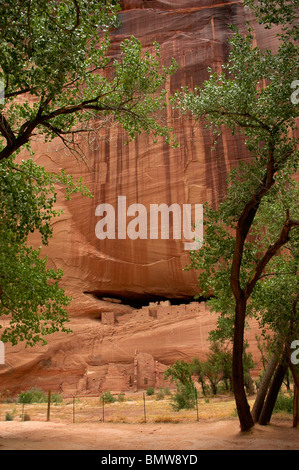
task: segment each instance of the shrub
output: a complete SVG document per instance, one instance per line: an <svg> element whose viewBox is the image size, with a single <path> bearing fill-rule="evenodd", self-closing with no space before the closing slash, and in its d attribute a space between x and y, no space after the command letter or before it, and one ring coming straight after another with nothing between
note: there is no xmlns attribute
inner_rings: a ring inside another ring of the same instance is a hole
<svg viewBox="0 0 299 470"><path fill-rule="evenodd" d="M150 396L154 395L155 391L153 387L149 387L146 389L146 393L149 397Z"/></svg>
<svg viewBox="0 0 299 470"><path fill-rule="evenodd" d="M125 399L125 395L126 394L122 393L118 395L118 400L119 402L123 402Z"/></svg>
<svg viewBox="0 0 299 470"><path fill-rule="evenodd" d="M43 390L38 388L31 388L31 389L25 392L23 391L19 394L17 399L17 403L27 404L34 403L46 403L47 401L47 397Z"/></svg>
<svg viewBox="0 0 299 470"><path fill-rule="evenodd" d="M293 413L293 398L291 394L286 395L282 393L279 393L274 409L274 412L285 412L291 414Z"/></svg>
<svg viewBox="0 0 299 470"><path fill-rule="evenodd" d="M178 411L182 409L193 409L195 406L195 391L194 387L190 386L184 386L178 383L176 392L172 395L172 401L171 405L175 411Z"/></svg>
<svg viewBox="0 0 299 470"><path fill-rule="evenodd" d="M5 420L6 421L13 421L13 415L11 413L7 412L6 411Z"/></svg>
<svg viewBox="0 0 299 470"><path fill-rule="evenodd" d="M34 387L25 392L23 391L18 395L17 399L17 403L27 404L36 403L47 403L48 401L48 395L44 393L43 389L35 388ZM57 404L63 402L63 397L58 393L54 393L52 394L51 395L51 403Z"/></svg>
<svg viewBox="0 0 299 470"><path fill-rule="evenodd" d="M58 404L62 403L63 401L63 397L58 393L55 393L51 394L51 403Z"/></svg>
<svg viewBox="0 0 299 470"><path fill-rule="evenodd" d="M164 391L165 396L171 396L172 394L169 388L170 387L166 387L165 386Z"/></svg>
<svg viewBox="0 0 299 470"><path fill-rule="evenodd" d="M165 398L165 393L163 389L161 387L156 393L156 400L161 400Z"/></svg>
<svg viewBox="0 0 299 470"><path fill-rule="evenodd" d="M112 395L110 391L105 391L107 392L103 392L102 397L102 401L103 399L105 403L114 403L116 400L114 396Z"/></svg>

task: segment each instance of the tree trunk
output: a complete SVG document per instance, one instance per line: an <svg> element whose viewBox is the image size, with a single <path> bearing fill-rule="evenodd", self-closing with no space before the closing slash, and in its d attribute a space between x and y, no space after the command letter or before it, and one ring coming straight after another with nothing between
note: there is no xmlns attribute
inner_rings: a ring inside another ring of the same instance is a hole
<svg viewBox="0 0 299 470"><path fill-rule="evenodd" d="M246 395L244 385L243 361L244 339L245 316L246 310L246 303L245 298L240 298L236 303L234 335L232 371L233 379L233 387L237 410L241 427L241 431L249 431L254 425Z"/></svg>
<svg viewBox="0 0 299 470"><path fill-rule="evenodd" d="M249 372L248 375L246 377L246 386L249 395L254 395L255 392L253 379L252 378Z"/></svg>
<svg viewBox="0 0 299 470"><path fill-rule="evenodd" d="M257 395L255 402L252 409L252 414L253 420L256 424L258 422L264 403L270 383L273 375L277 366L278 362L277 355L273 354L267 367L261 382Z"/></svg>
<svg viewBox="0 0 299 470"><path fill-rule="evenodd" d="M243 357L245 321L247 301L252 293L255 286L268 263L276 254L289 240L289 234L293 226L297 225L297 221L291 221L289 217L289 211L287 211L286 219L279 237L268 249L262 258L257 262L253 276L246 286L245 291L241 286L241 268L245 244L248 235L253 223L261 202L263 198L275 183L274 176L278 168L275 164L274 152L276 143L275 138L269 140L269 155L266 172L261 185L245 206L243 211L238 220L236 228L236 233L233 259L231 269L230 284L236 303L234 329L233 360L232 368L233 370L233 384L237 410L242 431L248 431L255 425L252 417L244 388Z"/></svg>
<svg viewBox="0 0 299 470"><path fill-rule="evenodd" d="M290 382L289 371L287 371L285 378L285 383L287 391L290 391Z"/></svg>
<svg viewBox="0 0 299 470"><path fill-rule="evenodd" d="M294 385L294 392L293 411L293 426L294 428L298 427L299 421L299 389L297 385L295 383Z"/></svg>
<svg viewBox="0 0 299 470"><path fill-rule="evenodd" d="M297 374L294 366L290 360L289 365L293 377L294 383L294 387L293 408L293 426L294 428L298 427L299 423L299 378Z"/></svg>
<svg viewBox="0 0 299 470"><path fill-rule="evenodd" d="M266 425L270 422L271 418L277 398L286 373L288 368L288 362L286 359L285 354L277 368L266 399L264 406L260 415L259 421L258 421L260 425Z"/></svg>

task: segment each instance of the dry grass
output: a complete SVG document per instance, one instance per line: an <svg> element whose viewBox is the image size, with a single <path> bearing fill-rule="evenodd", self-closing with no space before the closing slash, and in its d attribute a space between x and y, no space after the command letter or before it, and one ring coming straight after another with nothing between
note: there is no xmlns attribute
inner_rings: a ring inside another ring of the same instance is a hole
<svg viewBox="0 0 299 470"><path fill-rule="evenodd" d="M145 402L146 416L144 414L144 404L142 394L135 394L130 396L126 396L124 401L107 404L104 407L104 416L102 403L99 398L75 398L75 408L73 408L73 399L65 399L62 404L52 404L51 409L50 418L51 422L70 423L74 420L76 423L91 422L102 422L103 420L108 423L132 423L139 424L145 421L153 423L174 423L193 422L197 420L197 409L188 410L174 411L171 405L171 399L168 397L161 400L156 400L155 396L147 397ZM224 396L224 397L205 399L201 397L198 401L198 419L227 419L236 416L235 407L235 402L233 396ZM47 404L26 404L23 408L23 405L14 403L8 404L0 404L0 421L5 421L7 412L14 421L22 421L25 414L29 416L31 421L46 421L47 413ZM254 400L250 400L251 405Z"/></svg>
<svg viewBox="0 0 299 470"><path fill-rule="evenodd" d="M181 422L180 421L178 418L174 418L170 416L157 416L154 421L156 423L173 423L177 424Z"/></svg>

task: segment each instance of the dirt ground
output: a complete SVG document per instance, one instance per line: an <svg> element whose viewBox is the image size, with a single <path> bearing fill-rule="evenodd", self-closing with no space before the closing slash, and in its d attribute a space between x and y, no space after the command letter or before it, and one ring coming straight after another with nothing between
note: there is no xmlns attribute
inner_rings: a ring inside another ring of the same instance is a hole
<svg viewBox="0 0 299 470"><path fill-rule="evenodd" d="M31 421L27 422L0 422L0 450L139 450L267 450L299 450L299 429L292 428L290 420L273 419L272 423L266 427L257 425L248 433L241 433L239 429L239 423L237 419L230 419L226 420L205 420L194 423L129 424L121 423L87 423L69 424Z"/></svg>

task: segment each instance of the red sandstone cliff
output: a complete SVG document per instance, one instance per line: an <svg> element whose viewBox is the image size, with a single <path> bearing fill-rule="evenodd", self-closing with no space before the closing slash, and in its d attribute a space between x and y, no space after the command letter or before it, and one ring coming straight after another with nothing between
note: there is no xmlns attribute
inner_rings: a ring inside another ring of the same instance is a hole
<svg viewBox="0 0 299 470"><path fill-rule="evenodd" d="M207 201L217 203L225 194L225 182L228 170L246 155L241 140L225 132L215 152L211 151L213 138L208 130L198 128L193 121L172 116L169 111L167 117L173 126L181 147L173 149L162 143L155 144L144 136L125 147L126 135L117 125L107 129L86 155L86 164L67 156L55 141L52 145L36 144L36 160L47 168L56 170L62 168L76 176L82 176L94 195L93 199L77 197L68 204L61 199L65 214L54 223L54 236L46 252L49 256L50 265L65 270L64 284L68 293L75 297L70 309L73 334L67 337L58 334L49 339L49 347L23 351L22 346L7 349L7 362L10 366L1 377L1 384L9 388L24 388L35 383L60 389L81 391L98 389L99 381L103 382L111 364L132 364L135 350L151 354L155 360L164 364L180 358L189 359L205 351L207 334L214 324L214 318L199 311L191 317L178 319L174 316L165 323L155 320L150 323L138 319L134 322L104 325L97 320L103 312L109 311L128 315L129 307L99 301L85 293L93 293L100 297L112 296L132 299L140 296L185 297L194 295L198 290L196 274L182 271L188 261L188 255L181 240L98 240L95 235L95 208L102 203L109 203L116 207L118 195L127 196L127 204L140 203L147 207L151 204L199 204ZM244 9L241 1L200 0L123 0L123 11L120 15L122 26L112 34L112 51L117 54L119 42L134 34L145 47L150 47L155 40L162 46L162 61L168 65L172 56L178 61L179 69L166 85L171 94L184 85L193 87L207 78L207 66L218 70L227 59L229 31L227 25L231 23L243 30L246 20L254 21ZM255 25L257 45L267 49L275 45L275 34ZM97 385L91 385L93 376Z"/></svg>
<svg viewBox="0 0 299 470"><path fill-rule="evenodd" d="M88 150L86 165L76 163L73 158L67 158L56 142L50 146L37 145L36 157L39 163L54 169L65 167L67 171L78 176L83 175L95 198L91 200L78 196L71 203L63 204L65 215L57 220L53 239L48 252L53 265L63 268L65 273L64 283L72 295L92 292L102 295L133 297L137 294L146 295L159 295L167 297L193 296L197 291L196 274L181 271L188 262L188 255L181 240L98 240L95 235L95 227L98 220L95 216L95 208L102 203L111 203L116 209L118 196L126 196L128 206L134 203L141 203L147 208L152 204L200 204L207 201L217 202L224 196L227 172L237 161L246 157L242 140L225 133L219 143L216 151L211 150L214 139L209 130L199 129L193 121L177 117L173 120L168 112L169 123L173 125L181 147L175 150L161 142L155 145L150 138L143 136L126 147L126 134L118 127L107 128L103 136ZM123 0L124 11L120 15L122 26L113 33L113 49L116 53L120 41L132 35L138 37L145 47L150 47L155 40L162 46L162 60L166 65L173 56L179 64L179 69L166 85L171 94L184 85L193 86L199 84L208 77L206 69L210 66L218 71L228 56L228 24L233 23L243 30L245 20L250 19L244 10L241 1L222 2L214 0L138 1ZM256 27L256 43L263 47L270 47L274 42L274 33Z"/></svg>

